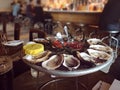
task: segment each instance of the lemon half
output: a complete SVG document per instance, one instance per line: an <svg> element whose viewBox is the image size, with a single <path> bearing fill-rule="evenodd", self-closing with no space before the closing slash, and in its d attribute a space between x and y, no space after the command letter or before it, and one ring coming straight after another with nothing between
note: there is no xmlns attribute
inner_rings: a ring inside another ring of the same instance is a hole
<svg viewBox="0 0 120 90"><path fill-rule="evenodd" d="M27 44L23 46L23 48L25 52L25 54L34 55L32 56L39 54L39 53L44 51L44 45L43 44L33 43L31 44Z"/></svg>

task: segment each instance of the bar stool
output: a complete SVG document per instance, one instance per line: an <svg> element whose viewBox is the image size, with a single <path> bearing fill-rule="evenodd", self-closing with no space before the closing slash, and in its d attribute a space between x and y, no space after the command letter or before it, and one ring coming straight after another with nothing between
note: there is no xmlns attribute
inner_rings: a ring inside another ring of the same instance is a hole
<svg viewBox="0 0 120 90"><path fill-rule="evenodd" d="M119 42L117 38L113 36L116 34L120 32L120 31L116 31L114 30L112 31L106 31L110 34L107 36L102 38L102 40L103 42L108 39L108 45L112 47L113 49L114 55L114 59L116 59L118 55L118 48Z"/></svg>
<svg viewBox="0 0 120 90"><path fill-rule="evenodd" d="M32 34L36 33L38 38L45 38L46 37L46 33L40 29L32 28L31 30L30 28L29 35L29 41L33 41L34 37L34 35Z"/></svg>
<svg viewBox="0 0 120 90"><path fill-rule="evenodd" d="M20 30L21 28L20 23L15 23L14 26L14 40L19 40L20 38Z"/></svg>

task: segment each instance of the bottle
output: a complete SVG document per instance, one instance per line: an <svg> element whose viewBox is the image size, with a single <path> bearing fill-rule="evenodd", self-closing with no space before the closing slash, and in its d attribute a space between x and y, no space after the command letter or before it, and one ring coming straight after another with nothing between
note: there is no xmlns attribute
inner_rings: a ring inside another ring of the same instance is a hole
<svg viewBox="0 0 120 90"><path fill-rule="evenodd" d="M64 26L64 31L67 37L69 37L68 32L68 27L66 26Z"/></svg>
<svg viewBox="0 0 120 90"><path fill-rule="evenodd" d="M71 41L73 37L72 36L70 32L68 32L68 28L65 24L64 29L64 31L68 39L68 41Z"/></svg>
<svg viewBox="0 0 120 90"><path fill-rule="evenodd" d="M47 19L46 21L45 28L45 32L48 34L52 34L53 32L53 28L52 19Z"/></svg>

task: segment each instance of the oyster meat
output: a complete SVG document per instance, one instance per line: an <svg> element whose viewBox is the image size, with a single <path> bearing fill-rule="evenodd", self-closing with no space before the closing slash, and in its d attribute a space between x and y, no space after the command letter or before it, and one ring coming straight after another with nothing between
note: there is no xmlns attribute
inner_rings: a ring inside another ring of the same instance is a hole
<svg viewBox="0 0 120 90"><path fill-rule="evenodd" d="M75 57L72 55L64 54L64 59L63 66L64 66L70 70L72 70L77 69L80 65L80 60L79 60Z"/></svg>
<svg viewBox="0 0 120 90"><path fill-rule="evenodd" d="M113 52L112 48L108 47L110 46L98 45L90 45L89 48L97 50L106 52L110 53Z"/></svg>
<svg viewBox="0 0 120 90"><path fill-rule="evenodd" d="M90 45L94 45L99 43L102 42L100 39L94 38L90 38L92 39L88 39L87 41Z"/></svg>
<svg viewBox="0 0 120 90"><path fill-rule="evenodd" d="M42 67L47 69L48 70L54 70L60 67L63 62L63 55L61 54L57 55L54 55L52 56L47 60L43 62L42 63Z"/></svg>
<svg viewBox="0 0 120 90"><path fill-rule="evenodd" d="M44 61L48 59L50 54L53 52L50 51L44 51L35 56L33 58L35 62L36 63Z"/></svg>
<svg viewBox="0 0 120 90"><path fill-rule="evenodd" d="M77 52L78 59L79 58L81 58L86 61L91 62L91 61L94 62L94 58L87 54L88 53L83 52L79 53L81 52Z"/></svg>
<svg viewBox="0 0 120 90"><path fill-rule="evenodd" d="M89 62L93 62L90 64L94 63L95 65L99 65L106 61L107 60L98 59L100 58L95 58L84 52L80 52L82 53L78 52L77 55L78 57L84 59L82 60Z"/></svg>
<svg viewBox="0 0 120 90"><path fill-rule="evenodd" d="M90 55L91 56L95 58L97 58L105 60L109 60L111 57L111 55L103 51L100 51L92 49L87 49L87 50Z"/></svg>

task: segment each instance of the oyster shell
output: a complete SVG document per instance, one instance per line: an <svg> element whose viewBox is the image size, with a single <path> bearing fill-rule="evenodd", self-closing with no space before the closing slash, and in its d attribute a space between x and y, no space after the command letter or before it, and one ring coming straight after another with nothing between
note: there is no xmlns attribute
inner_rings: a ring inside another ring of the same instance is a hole
<svg viewBox="0 0 120 90"><path fill-rule="evenodd" d="M77 52L78 59L79 58L81 58L86 61L91 62L91 61L94 62L94 58L87 54L88 53L83 52L79 53L81 52Z"/></svg>
<svg viewBox="0 0 120 90"><path fill-rule="evenodd" d="M79 60L75 57L72 55L70 55L64 54L64 59L63 66L64 66L70 70L72 70L77 69L80 65L80 60Z"/></svg>
<svg viewBox="0 0 120 90"><path fill-rule="evenodd" d="M45 51L44 51L33 57L36 59L42 58L43 57L47 55L52 53L53 52L47 50Z"/></svg>
<svg viewBox="0 0 120 90"><path fill-rule="evenodd" d="M88 64L93 65L94 62L95 65L99 65L106 61L107 60L98 59L100 58L95 58L84 52L79 53L81 52L77 52L77 54L78 58L82 58L84 61L91 62Z"/></svg>
<svg viewBox="0 0 120 90"><path fill-rule="evenodd" d="M44 51L35 56L29 55L24 56L23 59L25 59L30 62L36 64L34 63L38 63L44 61L48 59L50 54L53 52L50 51Z"/></svg>
<svg viewBox="0 0 120 90"><path fill-rule="evenodd" d="M102 42L100 39L94 38L90 38L92 39L88 39L87 41L90 45L94 45L99 43Z"/></svg>
<svg viewBox="0 0 120 90"><path fill-rule="evenodd" d="M87 50L90 55L91 56L95 58L97 58L105 60L109 60L111 56L111 55L103 51L93 50L95 49L87 49Z"/></svg>
<svg viewBox="0 0 120 90"><path fill-rule="evenodd" d="M30 62L34 63L36 61L34 60L32 55L27 55L29 54L26 55L22 58Z"/></svg>
<svg viewBox="0 0 120 90"><path fill-rule="evenodd" d="M97 50L106 52L111 53L113 51L109 46L99 45L90 45L89 48Z"/></svg>
<svg viewBox="0 0 120 90"><path fill-rule="evenodd" d="M38 55L33 57L34 63L36 63L44 61L48 59L50 54L53 52L50 51L45 51L38 54Z"/></svg>
<svg viewBox="0 0 120 90"><path fill-rule="evenodd" d="M43 62L42 63L42 67L47 69L48 70L54 70L60 67L63 62L63 55L61 54L57 55L54 55L52 56L47 60Z"/></svg>

